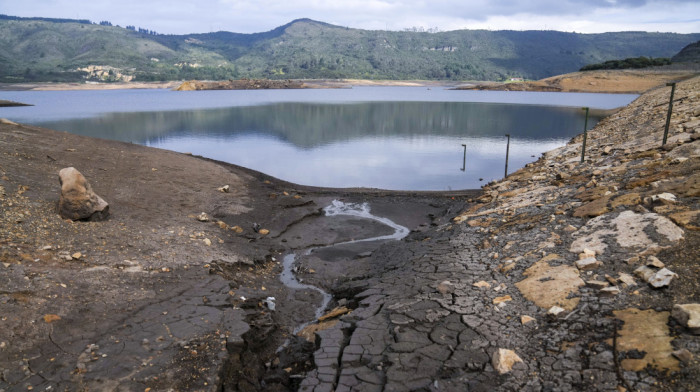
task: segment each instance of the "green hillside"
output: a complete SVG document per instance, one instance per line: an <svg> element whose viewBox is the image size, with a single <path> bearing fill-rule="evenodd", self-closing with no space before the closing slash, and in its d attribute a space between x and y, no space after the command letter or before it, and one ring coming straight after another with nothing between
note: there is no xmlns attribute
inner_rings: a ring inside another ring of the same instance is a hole
<svg viewBox="0 0 700 392"><path fill-rule="evenodd" d="M687 62L700 62L700 41L690 44L684 48L670 60L674 62L678 62L682 63Z"/></svg>
<svg viewBox="0 0 700 392"><path fill-rule="evenodd" d="M503 31L463 30L437 33L417 32L374 31L346 28L306 19L298 20L265 33L241 34L227 32L181 35L154 35L116 26L92 24L88 21L0 16L0 82L92 80L157 80L255 78L337 78L467 80L501 80L507 77L537 79L578 70L584 65L629 57L671 57L687 45L700 39L700 34L628 32L597 34L582 34L551 31Z"/></svg>

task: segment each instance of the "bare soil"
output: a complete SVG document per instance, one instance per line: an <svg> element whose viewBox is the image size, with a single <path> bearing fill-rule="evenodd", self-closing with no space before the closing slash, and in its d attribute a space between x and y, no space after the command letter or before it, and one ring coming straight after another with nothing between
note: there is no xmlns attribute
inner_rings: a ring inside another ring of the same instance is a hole
<svg viewBox="0 0 700 392"><path fill-rule="evenodd" d="M697 70L664 71L654 70L601 70L597 71L576 72L529 82L495 83L478 84L474 86L461 87L457 89L493 90L508 91L535 91L568 92L611 93L619 93L638 94L663 84L685 80L698 74Z"/></svg>

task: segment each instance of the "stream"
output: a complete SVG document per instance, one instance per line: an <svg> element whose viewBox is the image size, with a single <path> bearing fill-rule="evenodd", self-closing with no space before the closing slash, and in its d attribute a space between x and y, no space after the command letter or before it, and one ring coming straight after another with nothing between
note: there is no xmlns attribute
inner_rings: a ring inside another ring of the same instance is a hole
<svg viewBox="0 0 700 392"><path fill-rule="evenodd" d="M295 328L294 332L295 334L317 319L322 316L332 296L324 290L318 287L300 282L294 274L294 265L297 259L298 255L306 256L318 249L322 249L337 246L362 242L395 240L399 240L408 235L409 229L403 226L399 225L387 218L373 215L370 211L370 206L366 203L345 203L334 199L331 204L323 209L325 216L328 217L344 215L374 220L386 225L394 229L394 233L387 235L341 242L324 246L311 247L298 253L291 253L286 255L283 259L283 270L280 276L281 282L291 289L298 290L308 289L318 291L322 296L322 301L315 311L315 318Z"/></svg>

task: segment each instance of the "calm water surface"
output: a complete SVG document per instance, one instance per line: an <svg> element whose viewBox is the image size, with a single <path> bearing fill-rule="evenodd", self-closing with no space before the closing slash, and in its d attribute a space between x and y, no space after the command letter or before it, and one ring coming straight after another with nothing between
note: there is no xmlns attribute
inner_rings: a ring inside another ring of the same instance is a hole
<svg viewBox="0 0 700 392"><path fill-rule="evenodd" d="M476 188L491 180L503 177L507 134L511 135L509 168L511 172L536 159L543 152L562 145L583 130L584 114L580 107L607 109L623 106L632 101L637 95L511 92L456 91L439 88L395 87L357 87L352 89L316 90L280 90L176 92L165 90L134 90L1 92L0 98L32 104L32 107L0 108L0 117L78 134L124 141L200 155L248 167L288 181L309 185L336 187L359 186L403 190L439 190ZM594 115L589 120L589 129L600 119Z"/></svg>

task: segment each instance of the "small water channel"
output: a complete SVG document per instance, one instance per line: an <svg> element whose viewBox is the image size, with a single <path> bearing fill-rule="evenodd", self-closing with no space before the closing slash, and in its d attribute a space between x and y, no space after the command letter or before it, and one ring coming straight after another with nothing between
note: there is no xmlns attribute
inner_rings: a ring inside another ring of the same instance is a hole
<svg viewBox="0 0 700 392"><path fill-rule="evenodd" d="M305 256L314 252L315 250L362 242L399 240L408 235L409 229L403 226L399 225L387 218L374 215L370 212L370 206L366 203L345 203L334 199L331 204L323 209L325 217L330 217L343 215L373 220L388 226L394 230L392 234L341 242L321 247L313 247L294 253L290 253L284 256L283 261L283 270L280 276L280 280L289 288L295 290L313 290L319 292L322 296L322 301L315 311L315 318L298 326L293 330L295 334L317 319L322 316L332 296L324 290L316 286L305 284L299 281L294 272L296 263L298 256Z"/></svg>

